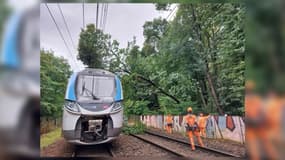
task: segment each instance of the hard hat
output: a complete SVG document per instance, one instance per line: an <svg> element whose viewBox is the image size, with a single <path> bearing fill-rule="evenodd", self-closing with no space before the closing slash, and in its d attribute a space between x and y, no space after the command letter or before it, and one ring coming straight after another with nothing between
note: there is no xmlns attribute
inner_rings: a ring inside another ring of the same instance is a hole
<svg viewBox="0 0 285 160"><path fill-rule="evenodd" d="M187 109L188 113L190 111L192 111L192 107L188 107Z"/></svg>
<svg viewBox="0 0 285 160"><path fill-rule="evenodd" d="M255 84L254 81L250 80L247 80L245 84L245 88L251 90L255 88Z"/></svg>

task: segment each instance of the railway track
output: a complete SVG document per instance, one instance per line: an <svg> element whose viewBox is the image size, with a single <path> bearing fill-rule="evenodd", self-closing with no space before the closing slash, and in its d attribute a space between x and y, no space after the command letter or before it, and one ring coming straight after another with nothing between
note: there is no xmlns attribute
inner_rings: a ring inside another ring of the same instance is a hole
<svg viewBox="0 0 285 160"><path fill-rule="evenodd" d="M161 135L157 133L149 131L145 131L145 134L141 135L135 135L131 134L131 136L133 136L145 142L149 143L166 151L176 156L182 157L186 157L196 159L211 159L215 160L222 159L242 159L238 156L233 154L218 150L205 147L202 147L197 145L195 151L191 151L189 142L186 142L182 140L176 139L172 137Z"/></svg>
<svg viewBox="0 0 285 160"><path fill-rule="evenodd" d="M99 145L83 146L74 146L74 153L73 151L72 157L105 157L115 157L115 155L113 151L112 150L112 144L97 144Z"/></svg>
<svg viewBox="0 0 285 160"><path fill-rule="evenodd" d="M198 145L195 145L196 148L207 151L215 153L226 156L238 158L242 158L241 156L227 152L211 148L207 147L203 147ZM155 132L147 130L146 132L145 130L145 133L150 134L156 136L163 137L161 138L166 138L166 139L178 142L188 145L189 145L191 144L187 141L180 139L179 139L172 137L164 135L159 134Z"/></svg>

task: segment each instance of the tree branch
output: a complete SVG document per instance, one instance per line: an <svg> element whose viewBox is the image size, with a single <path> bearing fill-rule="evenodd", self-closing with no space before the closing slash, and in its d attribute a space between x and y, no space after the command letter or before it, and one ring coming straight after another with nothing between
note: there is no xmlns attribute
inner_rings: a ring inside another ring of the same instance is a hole
<svg viewBox="0 0 285 160"><path fill-rule="evenodd" d="M170 94L163 89L161 88L151 80L147 78L145 78L145 77L141 75L136 73L136 76L142 80L143 80L148 83L155 87L156 88L163 94L169 97L174 100L178 105L180 102L176 97ZM129 74L133 74L129 71L130 70L124 69L121 70Z"/></svg>

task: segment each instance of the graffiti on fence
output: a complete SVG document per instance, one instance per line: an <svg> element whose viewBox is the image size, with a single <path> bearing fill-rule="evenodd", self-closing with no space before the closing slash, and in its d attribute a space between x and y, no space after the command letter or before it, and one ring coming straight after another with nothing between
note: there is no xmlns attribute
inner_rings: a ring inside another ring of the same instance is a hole
<svg viewBox="0 0 285 160"><path fill-rule="evenodd" d="M209 116L207 120L206 127L206 132L207 138L220 138L227 139L243 143L245 142L245 125L242 117L236 116ZM151 127L158 128L164 130L165 130L166 124L166 116L160 115L141 115L140 118L141 122L145 124L147 127ZM185 126L185 121L183 117L184 116L173 116L173 129L175 132L179 132L183 133L186 131ZM198 116L197 119L199 118Z"/></svg>

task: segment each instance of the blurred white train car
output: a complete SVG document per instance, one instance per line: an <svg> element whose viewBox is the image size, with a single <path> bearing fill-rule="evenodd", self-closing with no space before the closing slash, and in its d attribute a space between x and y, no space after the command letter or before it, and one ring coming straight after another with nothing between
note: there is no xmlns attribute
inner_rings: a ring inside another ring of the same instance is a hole
<svg viewBox="0 0 285 160"><path fill-rule="evenodd" d="M40 64L39 41L39 7L28 9L18 11L13 11L9 18L7 20L3 33L0 58L0 150L3 154L28 156L31 157L39 156L39 144L40 135L39 131L40 99Z"/></svg>

